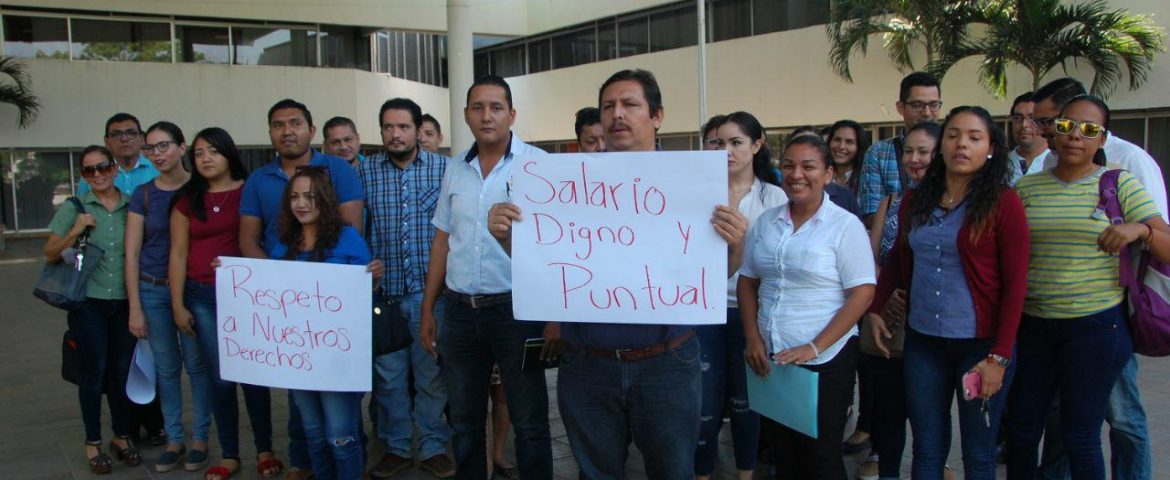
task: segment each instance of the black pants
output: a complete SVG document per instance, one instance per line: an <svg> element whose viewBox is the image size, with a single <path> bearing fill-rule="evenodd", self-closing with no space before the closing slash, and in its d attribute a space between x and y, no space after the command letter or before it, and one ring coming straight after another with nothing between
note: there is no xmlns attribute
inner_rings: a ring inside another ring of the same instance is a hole
<svg viewBox="0 0 1170 480"><path fill-rule="evenodd" d="M808 365L803 367L819 373L817 422L818 438L814 439L770 420L764 419L766 429L770 430L773 443L774 463L777 467L777 480L846 480L847 476L842 455L842 444L848 408L852 400L855 376L859 354L858 339L854 337L848 341L844 348L830 361L819 365Z"/></svg>
<svg viewBox="0 0 1170 480"><path fill-rule="evenodd" d="M873 373L875 404L873 429L871 433L874 447L880 454L879 475L883 478L899 476L904 451L906 444L906 427L908 418L906 402L905 377L903 369L904 365L902 358L890 358L862 355L870 363Z"/></svg>

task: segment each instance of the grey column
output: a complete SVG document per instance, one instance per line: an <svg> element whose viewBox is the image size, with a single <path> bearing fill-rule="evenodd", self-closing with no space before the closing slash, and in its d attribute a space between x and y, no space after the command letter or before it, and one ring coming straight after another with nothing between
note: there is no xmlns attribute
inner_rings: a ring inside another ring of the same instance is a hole
<svg viewBox="0 0 1170 480"><path fill-rule="evenodd" d="M466 105L466 93L474 81L473 42L472 26L473 18L469 0L447 0L448 81L450 111L449 126L452 156L471 147L474 139L464 120L463 110Z"/></svg>

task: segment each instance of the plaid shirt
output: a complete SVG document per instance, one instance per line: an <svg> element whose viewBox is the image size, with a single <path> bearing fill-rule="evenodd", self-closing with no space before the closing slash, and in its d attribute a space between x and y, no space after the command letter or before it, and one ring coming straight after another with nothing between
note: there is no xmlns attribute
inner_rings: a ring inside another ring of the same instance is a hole
<svg viewBox="0 0 1170 480"><path fill-rule="evenodd" d="M873 214L877 211L883 198L891 194L901 193L903 189L901 178L901 162L897 155L894 142L895 138L878 141L870 147L865 154L862 167L862 176L860 180L859 201L862 216Z"/></svg>
<svg viewBox="0 0 1170 480"><path fill-rule="evenodd" d="M367 236L373 258L382 259L386 265L386 272L381 283L383 293L394 296L423 292L429 258L429 252L435 229L431 224L448 158L420 148L417 158L403 170L393 163L386 152L376 154L358 166L358 172L366 197L367 219Z"/></svg>

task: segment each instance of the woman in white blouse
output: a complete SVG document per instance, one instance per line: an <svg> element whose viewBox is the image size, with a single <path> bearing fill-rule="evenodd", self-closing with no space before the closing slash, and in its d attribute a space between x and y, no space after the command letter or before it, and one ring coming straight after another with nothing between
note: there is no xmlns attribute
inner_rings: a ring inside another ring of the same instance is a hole
<svg viewBox="0 0 1170 480"><path fill-rule="evenodd" d="M830 202L823 188L834 176L827 145L817 136L800 136L788 142L781 157L782 187L790 199L787 205L766 210L750 227L736 291L746 339L745 358L755 374L766 378L773 362L783 365L792 364L819 373L817 430L825 433L814 439L771 421L763 422L771 430L778 478L846 479L840 436L830 432L844 432L846 414L853 392L854 374L859 356L856 324L874 295L875 270L866 232L858 218Z"/></svg>

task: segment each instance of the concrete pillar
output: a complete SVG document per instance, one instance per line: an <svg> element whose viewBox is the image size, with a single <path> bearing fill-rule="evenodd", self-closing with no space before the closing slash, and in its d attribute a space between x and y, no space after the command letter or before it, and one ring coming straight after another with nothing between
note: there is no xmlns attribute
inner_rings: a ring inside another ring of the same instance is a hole
<svg viewBox="0 0 1170 480"><path fill-rule="evenodd" d="M470 0L447 0L448 81L450 112L450 123L448 127L451 143L451 154L455 155L469 148L475 140L464 120L463 110L466 105L466 93L474 81L473 41L472 24L473 20Z"/></svg>

